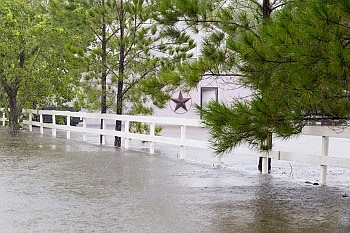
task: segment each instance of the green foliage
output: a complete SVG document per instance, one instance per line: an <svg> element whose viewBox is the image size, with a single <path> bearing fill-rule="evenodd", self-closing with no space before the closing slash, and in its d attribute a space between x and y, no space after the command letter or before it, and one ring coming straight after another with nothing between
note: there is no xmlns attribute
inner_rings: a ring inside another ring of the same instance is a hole
<svg viewBox="0 0 350 233"><path fill-rule="evenodd" d="M236 47L243 65L240 67L244 75L242 82L247 86L253 87L261 96L272 95L278 96L271 101L277 102L283 97L288 100L287 104L293 109L297 109L301 114L301 118L308 116L339 117L346 117L350 113L346 110L349 105L348 97L349 85L347 80L349 63L348 34L347 26L349 21L347 14L343 10L342 1L328 1L324 2L314 1L298 3L291 4L275 15L271 21L259 29L259 37L255 37L248 33L242 36Z"/></svg>
<svg viewBox="0 0 350 233"><path fill-rule="evenodd" d="M182 84L190 87L195 88L205 75L218 78L231 76L233 79L241 74L237 70L236 52L231 48L237 33L247 30L252 31L263 20L256 15L261 14L262 6L256 1L232 1L210 0L175 0L170 1L160 1L160 14L156 17L159 22L168 25L170 31L181 26L181 30L191 31L191 36L202 38L203 41L199 43L200 53L200 58L194 61L189 64L185 61L175 72L177 72ZM282 1L275 1L269 5L277 7Z"/></svg>
<svg viewBox="0 0 350 233"><path fill-rule="evenodd" d="M242 144L247 144L258 149L264 150L263 143L272 133L276 133L281 136L289 136L300 132L303 125L299 120L299 115L296 113L290 113L289 119L285 119L280 109L276 106L271 106L270 100L261 98L257 96L250 101L243 101L236 99L231 106L223 103L211 102L206 109L198 108L200 112L204 124L208 126L210 130L211 138L210 140L212 148L219 154L225 153Z"/></svg>
<svg viewBox="0 0 350 233"><path fill-rule="evenodd" d="M78 102L81 107L91 110L99 110L103 104L102 98L106 98L105 108L110 112L118 112L118 98L123 100L123 112L129 114L151 114L153 106L164 107L170 97L168 93L175 88L179 82L179 76L171 74L177 69L177 64L191 56L189 51L193 49L195 45L193 41L184 31L159 24L153 19L158 13L158 1L132 1L128 0L122 1L91 1L75 0L67 2L59 2L67 9L62 18L69 19L70 23L86 38L86 43L78 45L80 49L85 51L84 58L88 65L83 75L80 92L78 96ZM79 17L71 12L78 12Z"/></svg>
<svg viewBox="0 0 350 233"><path fill-rule="evenodd" d="M43 104L47 104L47 101L62 102L66 102L73 98L72 91L72 86L77 82L72 73L74 69L69 62L74 60L69 50L65 47L68 42L66 38L68 31L64 30L61 26L53 25L49 13L43 8L36 8L26 5L26 1L2 1L1 10L10 12L11 18L2 22L1 32L2 38L1 48L2 54L7 58L2 60L2 69L4 81L11 83L13 79L20 78L20 84L19 95L21 103L24 107L32 107L32 103ZM24 50L25 61L22 68L18 61L18 56ZM11 2L7 7L6 2Z"/></svg>
<svg viewBox="0 0 350 233"><path fill-rule="evenodd" d="M237 55L236 59L239 69L243 75L239 82L254 93L249 101L235 100L231 106L213 103L206 109L200 110L204 120L211 130L213 147L218 153L222 153L242 143L254 145L266 139L270 133L280 137L287 138L300 133L305 121L315 119L338 120L349 119L350 112L349 77L350 58L349 41L349 3L345 0L338 1L332 0L323 1L311 0L309 1L296 1L292 2L279 11L272 15L270 20L266 20L255 30L242 30L230 39L230 49Z"/></svg>
<svg viewBox="0 0 350 233"><path fill-rule="evenodd" d="M138 122L130 122L130 126L129 131L133 133L146 134L150 134L150 128L149 124ZM158 136L159 136L164 127L161 126L156 126L155 129L155 135ZM144 143L147 141L141 141Z"/></svg>
<svg viewBox="0 0 350 233"><path fill-rule="evenodd" d="M74 39L70 38L71 33L61 25L55 24L47 6L42 5L40 1L14 0L4 0L0 2L0 58L0 77L1 87L5 94L5 99L11 110L10 120L14 130L21 107L33 107L33 104L43 105L49 103L59 104L69 101L74 97L73 88L77 82L76 76L74 75L75 67L74 65L75 57L67 47Z"/></svg>

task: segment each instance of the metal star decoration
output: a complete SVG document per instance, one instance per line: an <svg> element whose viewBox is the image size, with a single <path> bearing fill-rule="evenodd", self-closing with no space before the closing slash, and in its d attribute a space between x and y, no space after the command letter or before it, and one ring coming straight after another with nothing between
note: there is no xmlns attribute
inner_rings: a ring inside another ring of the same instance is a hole
<svg viewBox="0 0 350 233"><path fill-rule="evenodd" d="M184 98L181 91L180 90L178 98L171 98L172 101L176 103L176 106L174 112L176 112L179 108L183 108L185 111L189 111L188 110L186 106L186 102L190 100L192 98Z"/></svg>

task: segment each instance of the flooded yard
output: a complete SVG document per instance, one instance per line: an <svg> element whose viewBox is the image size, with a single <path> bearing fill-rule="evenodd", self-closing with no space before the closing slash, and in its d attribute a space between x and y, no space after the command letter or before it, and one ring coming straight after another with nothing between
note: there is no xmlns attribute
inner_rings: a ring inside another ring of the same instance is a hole
<svg viewBox="0 0 350 233"><path fill-rule="evenodd" d="M345 185L335 186L320 186L302 182L293 182L277 175L261 175L254 169L248 171L238 168L246 166L244 160L239 160L236 169L225 167L218 169L208 164L196 163L169 157L107 147L27 132L23 132L17 137L11 137L1 128L0 133L0 232L160 232L200 232L237 233L248 232L265 233L284 232L317 233L350 232L350 188Z"/></svg>

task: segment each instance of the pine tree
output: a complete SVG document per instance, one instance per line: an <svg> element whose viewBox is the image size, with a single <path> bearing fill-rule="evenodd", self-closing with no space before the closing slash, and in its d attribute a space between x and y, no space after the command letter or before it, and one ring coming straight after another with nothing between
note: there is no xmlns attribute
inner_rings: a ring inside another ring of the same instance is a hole
<svg viewBox="0 0 350 233"><path fill-rule="evenodd" d="M285 6L289 1L273 1L265 0L261 2L251 0L243 1L200 1L178 0L171 3L167 3L173 6L169 12L166 5L163 14L164 18L170 22L185 21L190 27L202 27L206 32L206 36L203 44L202 55L197 62L185 65L180 69L180 73L186 83L193 87L197 85L200 81L208 76L217 79L223 79L223 83L227 83L236 87L243 85L237 80L244 75L240 70L241 60L236 56L240 53L236 48L236 40L240 35L248 33L252 36L259 37L258 27L263 24L269 21L271 14L275 11ZM237 108L242 110L239 115L242 119L236 122L244 123L243 125L235 124L235 128L225 127L221 128L224 132L211 130L213 148L218 154L223 153L240 143L244 135L259 134L258 140L251 141L252 145L260 144L260 149L269 150L272 148L272 132L267 128L256 129L253 120L259 116L265 118L265 121L270 121L260 112L256 112L254 117L249 116L250 109L250 105L237 99L232 101L237 103ZM217 124L222 125L224 121L220 117L216 115L218 109L222 110L229 106L214 103L208 108L199 110L203 120L211 129ZM227 149L227 145L232 145L217 138L225 138L227 134L231 135L235 133L237 142ZM244 126L249 133L244 134ZM261 157L258 168L261 170ZM249 85L244 86L251 89Z"/></svg>
<svg viewBox="0 0 350 233"><path fill-rule="evenodd" d="M194 43L187 34L178 29L170 28L165 25L157 24L154 18L157 14L158 1L103 0L95 1L87 1L77 0L66 3L67 10L75 12L80 11L84 20L80 27L88 34L90 43L85 47L89 68L84 74L84 80L80 97L80 103L85 107L92 110L100 107L102 113L107 111L114 112L119 115L124 114L153 114L153 105L162 108L170 98L169 92L178 85L178 77L171 74L182 61L192 56L189 51L194 48ZM121 122L117 121L115 127L117 131L121 130ZM115 146L122 146L118 136L115 140ZM81 17L79 19L77 23L82 22Z"/></svg>
<svg viewBox="0 0 350 233"><path fill-rule="evenodd" d="M240 80L241 84L253 90L253 95L249 101L236 100L230 106L219 104L212 104L209 110L201 110L204 121L210 128L212 135L217 136L212 139L214 149L220 153L230 150L240 143L247 143L251 145L259 144L268 131L279 137L288 138L300 133L306 121L315 119L334 120L347 120L349 116L349 86L348 82L349 52L349 1L320 1L312 0L310 1L294 1L273 16L271 20L258 28L257 33L247 31L234 40L230 41L231 47L239 56L239 68L243 75ZM217 121L216 116L226 114L225 121ZM223 136L228 132L232 133L225 137Z"/></svg>

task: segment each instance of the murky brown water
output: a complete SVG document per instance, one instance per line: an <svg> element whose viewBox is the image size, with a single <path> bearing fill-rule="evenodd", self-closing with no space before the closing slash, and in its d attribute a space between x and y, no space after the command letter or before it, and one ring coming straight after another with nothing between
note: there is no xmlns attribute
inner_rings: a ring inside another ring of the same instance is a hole
<svg viewBox="0 0 350 233"><path fill-rule="evenodd" d="M291 232L345 232L350 232L350 198L343 195L350 190L345 187L324 187L301 183L291 182L271 176L262 176L258 172L247 173L242 171L223 168L216 169L208 165L197 164L161 156L151 156L137 152L121 150L110 147L103 147L65 139L54 139L49 136L25 133L15 138L10 137L0 129L0 232L185 232L254 232L258 233Z"/></svg>

